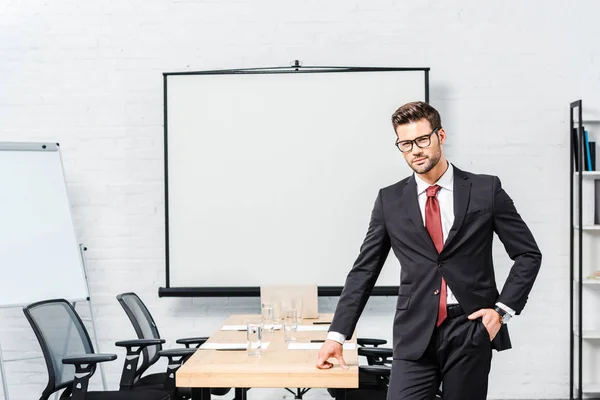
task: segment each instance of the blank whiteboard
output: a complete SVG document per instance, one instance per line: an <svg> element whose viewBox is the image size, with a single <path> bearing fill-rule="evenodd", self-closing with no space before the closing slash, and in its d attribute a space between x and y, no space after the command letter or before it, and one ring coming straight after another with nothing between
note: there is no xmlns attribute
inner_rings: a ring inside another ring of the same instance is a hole
<svg viewBox="0 0 600 400"><path fill-rule="evenodd" d="M235 295L264 284L316 284L321 287L341 289L364 240L375 199L380 188L397 182L412 173L394 144L396 139L391 120L392 113L404 103L417 100L427 101L427 69L410 70L370 69L369 70L272 73L205 73L165 74L165 140L167 285L158 292L163 295ZM400 270L397 259L392 255L387 261L375 286L398 287Z"/></svg>
<svg viewBox="0 0 600 400"><path fill-rule="evenodd" d="M16 306L53 298L63 298L73 301L88 299L88 293L79 245L77 241L67 194L62 164L58 145L51 143L0 143L0 277L0 306Z"/></svg>

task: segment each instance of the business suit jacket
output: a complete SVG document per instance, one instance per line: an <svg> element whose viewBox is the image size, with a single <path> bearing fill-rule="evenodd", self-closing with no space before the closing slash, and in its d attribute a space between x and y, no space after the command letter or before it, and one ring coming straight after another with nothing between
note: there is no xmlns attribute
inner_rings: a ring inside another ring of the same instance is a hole
<svg viewBox="0 0 600 400"><path fill-rule="evenodd" d="M442 275L467 315L482 308L493 308L497 300L512 308L518 315L523 310L541 265L541 254L532 234L516 210L512 200L502 187L499 177L469 173L454 167L454 221L442 251L438 253L423 223L418 203L417 187L414 175L379 191L372 213L367 233L355 263L347 277L330 329L351 337L391 247L401 266L400 284L393 327L393 359L416 360L422 356L428 344L436 323ZM500 294L497 289L492 257L492 244L495 231L514 263ZM504 325L492 342L492 347L499 351L511 348L508 326Z"/></svg>

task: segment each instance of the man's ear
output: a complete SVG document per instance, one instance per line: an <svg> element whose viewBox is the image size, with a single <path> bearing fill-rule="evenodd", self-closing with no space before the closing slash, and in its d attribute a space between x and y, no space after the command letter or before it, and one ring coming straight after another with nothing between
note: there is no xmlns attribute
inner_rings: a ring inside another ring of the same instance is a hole
<svg viewBox="0 0 600 400"><path fill-rule="evenodd" d="M440 142L440 144L443 144L445 142L446 138L446 133L444 129L442 128L437 132Z"/></svg>

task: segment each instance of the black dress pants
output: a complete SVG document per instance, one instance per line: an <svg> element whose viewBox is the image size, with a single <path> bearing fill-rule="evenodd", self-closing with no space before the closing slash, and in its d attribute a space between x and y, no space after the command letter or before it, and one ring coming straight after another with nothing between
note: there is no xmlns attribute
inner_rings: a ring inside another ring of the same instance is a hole
<svg viewBox="0 0 600 400"><path fill-rule="evenodd" d="M440 326L435 329L424 355L418 360L393 360L387 400L433 400L441 382L443 383L443 400L486 400L488 385L488 377L491 363L492 351L490 337L481 319L469 320L466 313L455 317L446 319Z"/></svg>

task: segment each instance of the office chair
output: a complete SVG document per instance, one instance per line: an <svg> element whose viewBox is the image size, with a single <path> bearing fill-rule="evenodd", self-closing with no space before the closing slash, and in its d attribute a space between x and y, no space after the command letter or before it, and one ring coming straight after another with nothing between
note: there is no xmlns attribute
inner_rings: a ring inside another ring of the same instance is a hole
<svg viewBox="0 0 600 400"><path fill-rule="evenodd" d="M378 348L383 345L387 344L387 340L374 338L357 338L358 352L359 356L363 356L366 358L368 366L377 365L382 365L386 364L377 355L388 355L387 350L382 353L374 353L361 351L361 348Z"/></svg>
<svg viewBox="0 0 600 400"><path fill-rule="evenodd" d="M101 362L112 361L117 358L117 354L101 354L95 353L89 335L79 316L71 304L63 299L56 299L33 303L22 309L35 334L42 351L46 363L48 374L48 382L41 395L40 400L48 400L52 394L64 389L59 399L86 400L169 400L170 396L165 392L149 390L137 392L103 391L88 391L89 378L94 374L97 364Z"/></svg>
<svg viewBox="0 0 600 400"><path fill-rule="evenodd" d="M124 365L120 384L121 390L134 390L151 388L164 390L172 394L174 399L188 399L192 397L191 388L177 388L175 384L175 371L195 352L198 347L208 340L208 337L197 337L177 339L176 343L184 345L183 348L163 350L162 345L166 341L160 338L160 334L152 316L142 300L135 293L130 292L117 295L117 299L131 322L138 338L137 340L120 341L115 344L127 348L127 359ZM161 356L169 357L169 366L166 372L143 375L147 370L158 361ZM220 396L228 393L232 388L211 388L211 394ZM140 354L142 358L140 363Z"/></svg>

